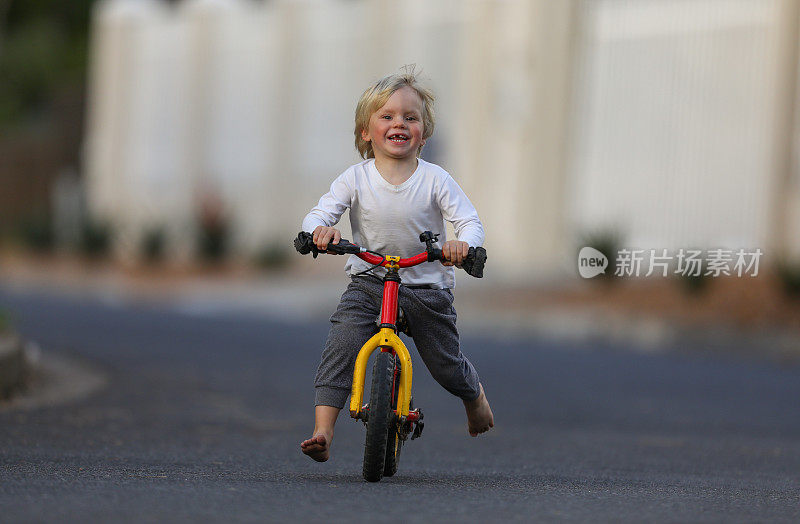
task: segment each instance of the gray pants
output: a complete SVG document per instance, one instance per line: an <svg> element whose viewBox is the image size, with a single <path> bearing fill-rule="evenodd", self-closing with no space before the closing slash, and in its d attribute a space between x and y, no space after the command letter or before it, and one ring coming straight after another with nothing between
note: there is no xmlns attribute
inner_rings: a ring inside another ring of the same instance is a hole
<svg viewBox="0 0 800 524"><path fill-rule="evenodd" d="M464 400L475 400L479 395L479 378L473 366L460 350L452 292L448 289L408 288L401 285L399 295L399 304L405 313L410 332L420 356L435 380L448 391ZM315 378L316 397L315 404L343 408L350 393L355 362L359 350L368 339L377 332L375 321L380 312L383 283L377 277L354 277L343 294L336 312L329 318L332 324Z"/></svg>

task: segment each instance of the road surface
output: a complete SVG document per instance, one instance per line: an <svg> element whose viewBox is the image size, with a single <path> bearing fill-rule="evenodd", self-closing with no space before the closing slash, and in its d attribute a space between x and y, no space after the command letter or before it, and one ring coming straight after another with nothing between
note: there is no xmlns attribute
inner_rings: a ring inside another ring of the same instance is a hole
<svg viewBox="0 0 800 524"><path fill-rule="evenodd" d="M164 303L136 303L13 290L0 286L0 306L15 312L19 331L39 344L45 357L59 356L103 378L105 386L82 398L33 409L0 409L0 505L3 521L343 521L347 520L412 521L799 521L800 515L800 366L693 351L638 353L626 348L514 338L463 338L463 349L478 368L496 416L496 429L485 435L470 439L461 403L434 383L415 352L414 396L427 417L424 437L406 444L397 476L373 485L360 476L364 428L344 415L339 421L330 462L318 465L300 453L299 444L313 427L313 376L327 331L325 319L306 323Z"/></svg>

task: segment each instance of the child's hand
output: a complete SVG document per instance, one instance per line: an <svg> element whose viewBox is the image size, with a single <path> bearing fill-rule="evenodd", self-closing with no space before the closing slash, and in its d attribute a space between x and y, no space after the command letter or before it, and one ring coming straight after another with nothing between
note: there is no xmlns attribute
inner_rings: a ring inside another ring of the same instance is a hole
<svg viewBox="0 0 800 524"><path fill-rule="evenodd" d="M442 261L443 266L454 266L452 265L460 266L468 254L469 246L466 242L455 240L449 240L442 245L442 253L447 259L447 261Z"/></svg>
<svg viewBox="0 0 800 524"><path fill-rule="evenodd" d="M333 227L317 226L313 232L313 241L319 250L326 250L329 242L333 240L332 244L338 244L341 238L341 234L339 230Z"/></svg>

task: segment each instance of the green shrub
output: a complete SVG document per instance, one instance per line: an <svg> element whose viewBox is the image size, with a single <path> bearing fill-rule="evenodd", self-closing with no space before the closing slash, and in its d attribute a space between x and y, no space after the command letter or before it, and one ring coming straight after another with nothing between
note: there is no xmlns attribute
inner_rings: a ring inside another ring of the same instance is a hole
<svg viewBox="0 0 800 524"><path fill-rule="evenodd" d="M224 258L228 253L231 234L231 228L224 202L218 193L212 190L207 190L201 194L198 201L197 216L197 239L196 244L199 257L203 260L209 262L217 262Z"/></svg>
<svg viewBox="0 0 800 524"><path fill-rule="evenodd" d="M683 289L691 295L696 295L701 293L706 290L711 278L710 276L702 274L695 276L680 274L678 278Z"/></svg>
<svg viewBox="0 0 800 524"><path fill-rule="evenodd" d="M684 273L678 273L677 276L681 286L685 291L691 295L698 295L704 292L713 278L709 275L705 275L707 268L705 258L700 258L699 261L700 268L699 275L692 275Z"/></svg>
<svg viewBox="0 0 800 524"><path fill-rule="evenodd" d="M111 245L112 228L109 222L87 218L82 225L81 232L80 247L83 254L95 258L99 258L108 255Z"/></svg>
<svg viewBox="0 0 800 524"><path fill-rule="evenodd" d="M285 267L288 263L290 259L290 254L291 244L285 241L274 240L264 245L262 249L257 253L255 261L257 266L264 269L279 269Z"/></svg>
<svg viewBox="0 0 800 524"><path fill-rule="evenodd" d="M623 235L618 231L611 229L598 229L581 235L579 250L583 247L591 247L599 251L605 255L608 260L608 266L603 274L602 272L597 278L607 282L612 282L615 280L616 262L617 255L623 244Z"/></svg>
<svg viewBox="0 0 800 524"><path fill-rule="evenodd" d="M800 298L800 261L789 261L785 260L777 264L777 274L781 284L784 293L791 298Z"/></svg>
<svg viewBox="0 0 800 524"><path fill-rule="evenodd" d="M214 262L219 261L226 256L229 248L229 237L230 233L227 221L222 220L217 222L205 222L201 221L198 237L198 249L200 258L206 261Z"/></svg>
<svg viewBox="0 0 800 524"><path fill-rule="evenodd" d="M36 214L22 221L18 227L18 236L22 244L26 247L40 253L50 252L53 248L55 243L55 236L50 218L45 214Z"/></svg>
<svg viewBox="0 0 800 524"><path fill-rule="evenodd" d="M141 251L145 259L151 263L157 262L163 260L165 252L166 242L166 232L164 227L160 226L154 226L145 231L142 241Z"/></svg>

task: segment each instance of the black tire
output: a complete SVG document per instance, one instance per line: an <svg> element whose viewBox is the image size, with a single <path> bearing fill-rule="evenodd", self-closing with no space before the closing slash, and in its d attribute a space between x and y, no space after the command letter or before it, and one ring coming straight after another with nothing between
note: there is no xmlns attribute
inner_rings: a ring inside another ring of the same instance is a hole
<svg viewBox="0 0 800 524"><path fill-rule="evenodd" d="M399 463L400 455L404 441L399 437L398 432L399 428L394 417L390 423L387 438L387 445L383 475L387 477L393 476L397 471ZM397 407L399 400L400 364L398 361L396 365L397 371L396 376L393 370L394 386L391 407L393 411L397 412Z"/></svg>
<svg viewBox="0 0 800 524"><path fill-rule="evenodd" d="M388 430L394 416L391 405L393 371L394 367L394 355L379 350L373 366L373 375L370 394L369 411L366 434L363 467L363 478L370 482L380 481L384 472Z"/></svg>

